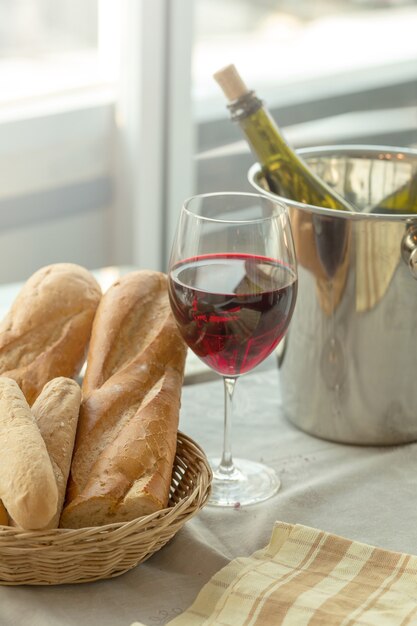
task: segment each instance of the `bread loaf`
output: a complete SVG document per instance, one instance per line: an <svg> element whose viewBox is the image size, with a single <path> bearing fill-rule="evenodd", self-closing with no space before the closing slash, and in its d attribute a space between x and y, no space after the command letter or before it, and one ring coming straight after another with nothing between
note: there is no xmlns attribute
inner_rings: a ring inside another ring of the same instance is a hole
<svg viewBox="0 0 417 626"><path fill-rule="evenodd" d="M3 452L0 456L0 497L14 523L25 530L45 528L56 513L58 502L58 491L50 459L46 447L34 418L22 392L14 380L0 376L0 445Z"/></svg>
<svg viewBox="0 0 417 626"><path fill-rule="evenodd" d="M73 451L81 400L81 390L79 386L74 380L63 377L58 377L47 383L32 406L32 411L47 449L52 465L58 490L58 504L56 513L46 528L57 528L62 510Z"/></svg>
<svg viewBox="0 0 417 626"><path fill-rule="evenodd" d="M0 373L15 380L31 405L49 380L61 376L72 378L76 376L84 363L94 315L101 297L101 290L95 279L85 268L70 263L61 263L41 268L27 281L18 295L6 317L0 325Z"/></svg>
<svg viewBox="0 0 417 626"><path fill-rule="evenodd" d="M186 347L178 331L170 310L166 275L157 272L140 271L127 274L107 291L99 305L93 327L83 387L83 397L66 502L60 526L75 528L129 520L165 507L168 499L175 450Z"/></svg>

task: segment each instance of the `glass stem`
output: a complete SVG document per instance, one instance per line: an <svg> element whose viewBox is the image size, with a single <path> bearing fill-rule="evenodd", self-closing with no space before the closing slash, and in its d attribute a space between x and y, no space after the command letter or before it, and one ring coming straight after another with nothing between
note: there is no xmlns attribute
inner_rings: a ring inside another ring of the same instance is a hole
<svg viewBox="0 0 417 626"><path fill-rule="evenodd" d="M233 462L232 453L232 445L231 434L233 410L233 396L237 379L234 377L223 377L224 385L224 427L223 448L222 457L217 472L225 478L232 478L237 472Z"/></svg>

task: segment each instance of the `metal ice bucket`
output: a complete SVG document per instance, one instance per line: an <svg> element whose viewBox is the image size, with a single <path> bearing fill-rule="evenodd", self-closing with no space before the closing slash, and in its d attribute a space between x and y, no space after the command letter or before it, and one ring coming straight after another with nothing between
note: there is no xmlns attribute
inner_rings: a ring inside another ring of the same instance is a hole
<svg viewBox="0 0 417 626"><path fill-rule="evenodd" d="M299 150L300 154L313 170L364 213L350 213L301 204L290 198L281 198L289 206L299 267L299 283L298 298L290 328L278 356L283 407L287 416L295 425L316 436L344 443L385 445L417 441L417 281L417 215L365 213L395 191L402 189L410 203L417 194L417 151L373 146L338 146ZM258 191L274 198L278 197L268 191L259 165L255 164L249 171L249 181Z"/></svg>

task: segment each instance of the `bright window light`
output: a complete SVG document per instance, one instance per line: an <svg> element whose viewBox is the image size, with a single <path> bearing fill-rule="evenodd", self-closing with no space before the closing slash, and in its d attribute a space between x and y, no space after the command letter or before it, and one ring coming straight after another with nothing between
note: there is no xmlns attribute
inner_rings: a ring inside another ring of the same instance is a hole
<svg viewBox="0 0 417 626"><path fill-rule="evenodd" d="M254 2L247 0L196 0L195 39L193 61L193 89L198 119L203 118L212 110L214 116L223 114L214 104L220 101L218 88L212 77L213 72L230 63L234 63L250 87L257 89L272 105L275 99L281 102L283 89L298 88L298 97L303 98L310 92L313 83L328 81L329 91L334 87L334 82L353 76L359 89L368 85L357 83L366 72L366 81L377 71L379 77L395 72L400 65L416 66L417 56L417 0L411 0L289 0L261 0Z"/></svg>
<svg viewBox="0 0 417 626"><path fill-rule="evenodd" d="M70 92L80 92L94 88L114 85L118 77L120 32L120 10L118 0L0 0L0 82L2 86L0 93L0 106L13 106L27 100L35 100Z"/></svg>

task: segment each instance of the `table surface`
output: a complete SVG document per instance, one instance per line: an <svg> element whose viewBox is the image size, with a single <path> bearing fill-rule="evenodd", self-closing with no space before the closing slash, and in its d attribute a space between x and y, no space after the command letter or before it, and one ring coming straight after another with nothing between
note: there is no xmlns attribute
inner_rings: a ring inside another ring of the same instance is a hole
<svg viewBox="0 0 417 626"><path fill-rule="evenodd" d="M174 539L146 562L118 578L89 584L48 587L0 587L0 625L37 626L87 624L106 626L128 626L137 619L148 626L164 624L189 606L205 582L232 558L247 555L267 544L275 520L303 524L390 549L417 554L417 534L415 530L415 502L417 482L417 444L381 448L341 445L316 438L304 433L285 420L280 402L279 375L274 359L269 359L266 366L241 378L237 386L233 434L235 455L263 461L274 467L281 477L282 485L278 494L266 502L239 509L224 509L207 506L181 529ZM209 455L218 455L222 444L222 421L223 392L221 380L210 381L183 387L180 429L200 443Z"/></svg>
<svg viewBox="0 0 417 626"><path fill-rule="evenodd" d="M282 481L280 493L266 502L238 509L225 509L207 506L183 527L168 544L144 563L118 578L86 584L49 587L0 587L0 626L68 626L76 625L127 626L137 620L149 626L163 624L188 607L206 581L232 558L248 555L267 544L275 520L303 524L389 549L417 554L417 537L415 522L417 482L417 444L388 447L363 447L337 444L313 437L299 430L285 419L280 399L279 374L274 357L270 357L262 366L239 380L236 388L233 430L234 454L267 463L276 469ZM211 374L191 358L187 365L187 384L183 387L180 429L195 439L210 456L219 456L222 444L223 416L223 387L220 379L210 380ZM14 286L0 293L0 311L6 300L17 292Z"/></svg>

